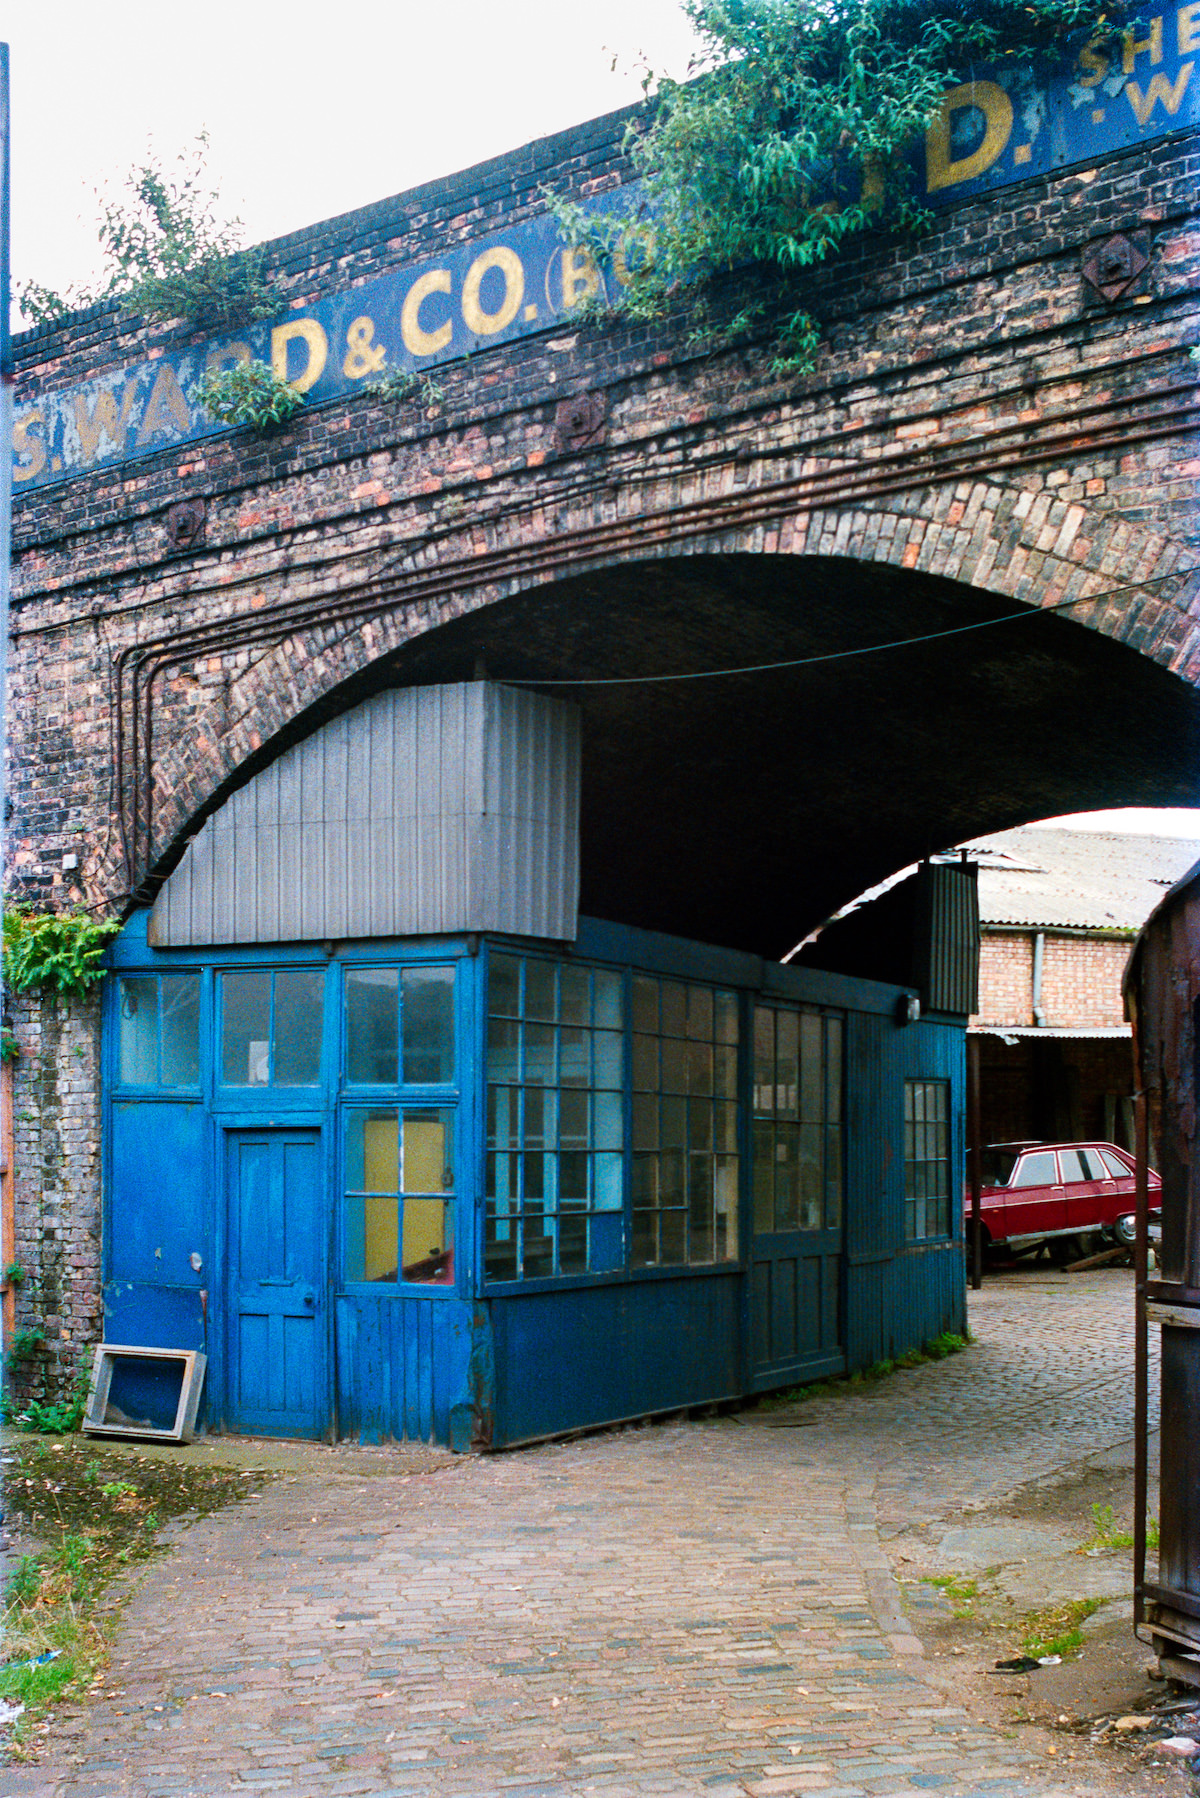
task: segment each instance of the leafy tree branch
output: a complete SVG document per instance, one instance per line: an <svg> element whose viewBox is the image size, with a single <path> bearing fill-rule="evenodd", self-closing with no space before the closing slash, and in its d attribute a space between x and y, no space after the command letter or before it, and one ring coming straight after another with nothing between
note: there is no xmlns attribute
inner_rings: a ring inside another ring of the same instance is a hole
<svg viewBox="0 0 1200 1798"><path fill-rule="evenodd" d="M589 247L613 268L622 291L615 310L635 318L652 319L681 306L703 333L711 331L710 296L713 280L734 271L764 271L773 277L769 298L758 291L717 334L727 339L773 310L782 368L810 368L820 333L804 302L804 271L838 253L849 239L874 228L919 229L926 219L912 189L910 151L940 111L944 95L980 65L1010 58L1047 65L1118 29L1129 12L1129 0L683 0L702 46L684 82L648 76L649 112L630 125L624 146L642 187L637 216L601 218L553 198L550 206L574 244Z"/></svg>
<svg viewBox="0 0 1200 1798"><path fill-rule="evenodd" d="M98 232L106 276L96 288L75 287L61 294L30 280L16 289L22 310L35 323L54 321L101 301L118 301L125 308L157 321L185 320L196 328L219 330L267 316L278 309L278 301L264 273L262 251L241 248L240 221L220 218L219 196L206 173L208 134L201 133L191 151L182 152L168 168L153 154L127 174L120 197L103 200Z"/></svg>

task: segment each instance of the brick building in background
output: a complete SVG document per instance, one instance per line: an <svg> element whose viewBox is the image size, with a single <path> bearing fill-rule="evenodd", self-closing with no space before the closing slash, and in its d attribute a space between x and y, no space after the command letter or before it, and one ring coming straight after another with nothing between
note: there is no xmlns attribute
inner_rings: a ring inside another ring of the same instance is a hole
<svg viewBox="0 0 1200 1798"><path fill-rule="evenodd" d="M969 1028L980 1037L984 1141L1101 1139L1133 1147L1131 1030L1123 1015L1121 979L1136 933L1167 890L1200 859L1200 841L1085 831L1034 825L982 838L966 846L978 865L981 938L979 1011Z"/></svg>

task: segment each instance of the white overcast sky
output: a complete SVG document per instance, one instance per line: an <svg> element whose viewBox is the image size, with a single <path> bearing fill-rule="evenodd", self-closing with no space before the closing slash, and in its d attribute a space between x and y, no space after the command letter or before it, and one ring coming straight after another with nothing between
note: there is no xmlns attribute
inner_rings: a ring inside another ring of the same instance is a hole
<svg viewBox="0 0 1200 1798"><path fill-rule="evenodd" d="M0 36L11 44L13 153L12 200L14 279L32 278L55 289L98 275L93 189L120 178L152 144L170 158L207 128L210 166L228 215L242 218L249 242L277 236L454 171L639 98L642 58L655 68L685 74L694 39L678 0L335 0L319 6L308 0L195 0L187 7L167 0L10 0L0 8Z"/></svg>
<svg viewBox="0 0 1200 1798"><path fill-rule="evenodd" d="M208 164L226 216L241 217L248 242L277 236L462 168L639 98L644 66L682 76L695 43L678 0L340 0L319 7L308 0L201 0L186 7L167 0L12 0L0 10L0 36L10 44L12 80L12 256L15 281L30 278L56 289L98 278L95 189L115 186L151 145L170 160L206 129L210 137ZM1200 838L1200 811L1093 814L1103 827L1148 829Z"/></svg>

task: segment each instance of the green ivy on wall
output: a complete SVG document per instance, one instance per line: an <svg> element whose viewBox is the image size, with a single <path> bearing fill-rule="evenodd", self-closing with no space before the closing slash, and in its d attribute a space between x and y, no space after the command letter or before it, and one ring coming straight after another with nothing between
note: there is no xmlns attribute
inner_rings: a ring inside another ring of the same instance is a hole
<svg viewBox="0 0 1200 1798"><path fill-rule="evenodd" d="M87 911L37 912L31 905L22 903L5 905L3 925L3 964L5 981L15 993L43 988L63 994L86 994L104 975L103 957L106 945L119 932L119 923L113 918L97 918Z"/></svg>

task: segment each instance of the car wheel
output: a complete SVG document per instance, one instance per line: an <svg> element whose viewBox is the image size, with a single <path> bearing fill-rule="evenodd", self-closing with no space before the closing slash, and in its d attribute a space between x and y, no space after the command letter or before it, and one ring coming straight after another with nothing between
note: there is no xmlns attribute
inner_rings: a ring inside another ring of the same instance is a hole
<svg viewBox="0 0 1200 1798"><path fill-rule="evenodd" d="M1136 1239L1136 1215L1131 1213L1120 1216L1116 1219L1112 1227L1112 1233L1115 1241L1124 1246L1132 1247Z"/></svg>

